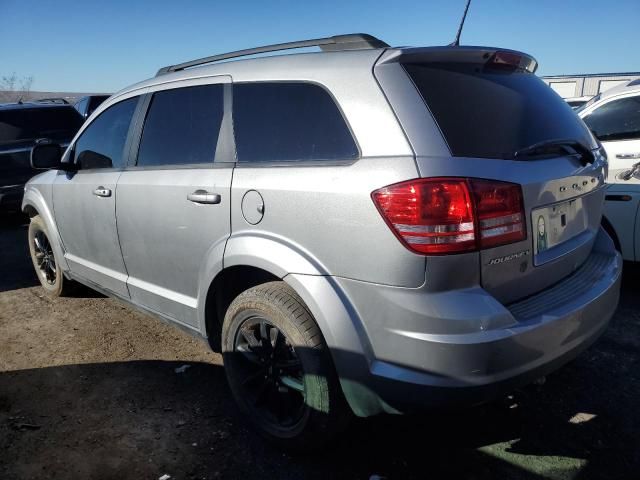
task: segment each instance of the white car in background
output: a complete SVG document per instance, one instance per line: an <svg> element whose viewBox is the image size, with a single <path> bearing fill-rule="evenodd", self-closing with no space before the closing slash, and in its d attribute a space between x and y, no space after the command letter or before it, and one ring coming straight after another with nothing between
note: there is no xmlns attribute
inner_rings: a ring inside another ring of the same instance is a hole
<svg viewBox="0 0 640 480"><path fill-rule="evenodd" d="M609 171L607 181L609 185L606 196L603 225L613 239L624 260L640 262L640 79L598 94L584 105L576 110L578 114L601 142L607 153L609 161Z"/></svg>

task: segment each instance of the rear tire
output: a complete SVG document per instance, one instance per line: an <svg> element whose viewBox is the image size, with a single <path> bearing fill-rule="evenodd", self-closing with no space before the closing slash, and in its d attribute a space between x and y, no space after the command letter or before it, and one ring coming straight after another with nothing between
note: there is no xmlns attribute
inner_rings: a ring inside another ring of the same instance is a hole
<svg viewBox="0 0 640 480"><path fill-rule="evenodd" d="M48 295L54 297L64 296L70 293L73 287L72 282L65 278L56 255L53 249L50 241L50 237L44 222L38 214L31 218L28 230L28 238L30 255L38 278L43 288Z"/></svg>
<svg viewBox="0 0 640 480"><path fill-rule="evenodd" d="M222 347L227 378L233 394L241 410L262 435L288 449L303 451L319 447L347 426L350 412L342 393L327 346L315 321L300 297L285 282L269 282L244 291L232 302L225 315L222 331Z"/></svg>

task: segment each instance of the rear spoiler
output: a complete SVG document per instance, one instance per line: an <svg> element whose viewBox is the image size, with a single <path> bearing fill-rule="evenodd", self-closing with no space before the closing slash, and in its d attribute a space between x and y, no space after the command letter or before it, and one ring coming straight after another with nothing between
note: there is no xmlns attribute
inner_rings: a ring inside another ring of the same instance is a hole
<svg viewBox="0 0 640 480"><path fill-rule="evenodd" d="M394 63L470 63L490 65L496 68L500 68L527 71L533 73L537 70L538 62L531 56L519 51L489 47L460 47L445 46L441 47L429 47L388 49L382 56L377 64Z"/></svg>

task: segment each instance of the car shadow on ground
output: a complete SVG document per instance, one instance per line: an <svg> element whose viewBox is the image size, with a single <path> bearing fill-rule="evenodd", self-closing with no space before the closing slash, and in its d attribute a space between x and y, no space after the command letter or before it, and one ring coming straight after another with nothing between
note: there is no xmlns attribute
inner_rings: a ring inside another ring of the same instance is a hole
<svg viewBox="0 0 640 480"><path fill-rule="evenodd" d="M555 478L629 478L638 467L639 395L638 351L626 352L635 358L620 359L620 343L606 337L597 348L590 349L581 358L549 377L545 386L530 386L492 404L461 410L403 417L387 416L357 420L326 449L315 454L291 455L275 449L249 430L234 404L221 366L194 362L185 370L180 362L138 361L57 366L0 373L0 475L4 478L157 478L166 473L173 478L371 478L372 474L390 478L540 479Z"/></svg>
<svg viewBox="0 0 640 480"><path fill-rule="evenodd" d="M391 417L357 421L328 449L313 455L291 456L271 447L246 428L232 402L220 367L207 364L194 364L183 373L175 373L181 363L136 361L124 363L73 365L4 373L0 375L0 448L4 453L0 468L4 478L60 477L89 478L156 478L167 472L174 478L209 478L217 473L226 478L369 478L374 474L394 478L518 478L545 478L477 449L495 443L523 440L523 415L502 404L454 413L405 418ZM536 447L530 454L568 454L566 445L546 439L544 448Z"/></svg>
<svg viewBox="0 0 640 480"><path fill-rule="evenodd" d="M39 285L39 283L30 260L27 239L28 217L16 214L2 214L0 217L0 231L2 231L2 235L0 235L0 292Z"/></svg>

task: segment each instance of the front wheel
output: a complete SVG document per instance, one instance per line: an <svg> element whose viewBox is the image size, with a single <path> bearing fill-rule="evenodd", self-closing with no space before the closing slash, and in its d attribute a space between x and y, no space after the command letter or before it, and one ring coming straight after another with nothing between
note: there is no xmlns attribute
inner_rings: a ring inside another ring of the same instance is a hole
<svg viewBox="0 0 640 480"><path fill-rule="evenodd" d="M28 231L28 238L30 254L36 273L40 282L46 293L52 296L63 296L68 293L71 287L71 282L64 277L50 240L49 234L43 221L38 214L31 219Z"/></svg>
<svg viewBox="0 0 640 480"><path fill-rule="evenodd" d="M243 292L231 304L224 318L222 338L225 369L232 392L240 408L263 435L287 448L298 450L306 450L320 446L347 425L349 414L328 350L317 324L299 296L285 282L269 282Z"/></svg>

